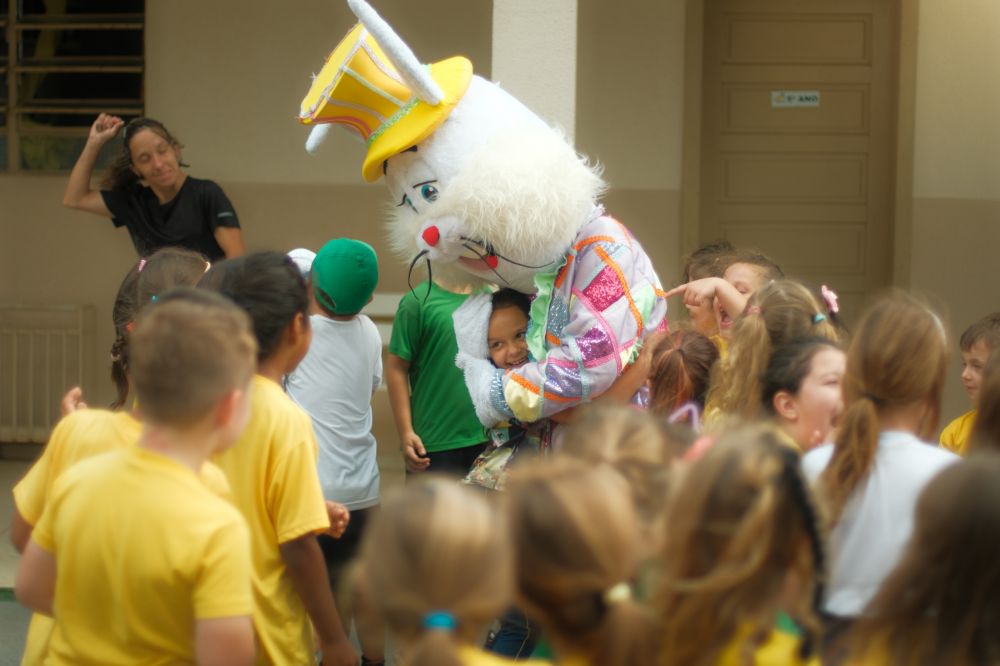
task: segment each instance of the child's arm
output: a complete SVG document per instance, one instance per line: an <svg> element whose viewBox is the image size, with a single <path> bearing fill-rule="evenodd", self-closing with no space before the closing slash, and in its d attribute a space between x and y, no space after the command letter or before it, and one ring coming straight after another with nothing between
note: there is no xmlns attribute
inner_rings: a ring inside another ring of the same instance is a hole
<svg viewBox="0 0 1000 666"><path fill-rule="evenodd" d="M251 616L237 616L195 620L195 657L197 666L249 666L255 663L255 640Z"/></svg>
<svg viewBox="0 0 1000 666"><path fill-rule="evenodd" d="M388 352L384 372L395 424L400 438L400 443L406 468L412 472L424 471L430 464L428 459L420 457L427 454L421 439L413 430L408 375L410 362L396 355Z"/></svg>
<svg viewBox="0 0 1000 666"><path fill-rule="evenodd" d="M56 578L56 561L54 555L45 549L32 539L24 550L17 570L15 582L15 596L21 604L36 612L51 616L52 611Z"/></svg>
<svg viewBox="0 0 1000 666"><path fill-rule="evenodd" d="M707 302L711 304L712 299L717 297L722 306L733 320L740 316L746 307L747 297L739 292L732 284L721 278L709 277L696 280L677 286L666 293L666 298L682 293L685 305L697 306Z"/></svg>
<svg viewBox="0 0 1000 666"><path fill-rule="evenodd" d="M327 571L323 555L315 536L310 534L281 544L279 548L295 589L302 601L319 637L324 665L355 666L360 662L345 633L330 589Z"/></svg>

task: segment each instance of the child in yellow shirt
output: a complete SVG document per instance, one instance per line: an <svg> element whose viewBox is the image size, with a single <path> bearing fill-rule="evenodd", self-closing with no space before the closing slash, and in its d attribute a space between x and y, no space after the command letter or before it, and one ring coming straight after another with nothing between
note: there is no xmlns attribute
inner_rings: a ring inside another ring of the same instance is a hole
<svg viewBox="0 0 1000 666"><path fill-rule="evenodd" d="M256 346L245 315L222 298L194 292L166 300L141 317L131 336L130 378L144 411L139 446L116 449L81 462L59 476L22 557L15 585L17 599L35 611L52 615L56 619L45 662L51 664L99 663L108 665L158 661L185 664L252 664L254 657L249 545L246 523L235 509L203 481L208 457L235 442L247 421L249 384L253 371Z"/></svg>
<svg viewBox="0 0 1000 666"><path fill-rule="evenodd" d="M940 442L942 446L960 455L964 455L976 416L983 371L1000 337L1000 312L989 314L976 322L964 331L960 339L960 347L962 358L962 370L961 377L963 386L973 405L973 409L951 421L941 433Z"/></svg>
<svg viewBox="0 0 1000 666"><path fill-rule="evenodd" d="M199 284L228 297L249 313L258 345L257 371L252 381L250 420L243 435L231 449L213 458L229 479L234 502L249 524L254 578L255 622L260 648L258 664L315 664L313 630L318 634L324 664L353 665L359 661L346 636L329 585L329 579L317 537L330 526L316 465L318 448L309 416L282 391L281 380L305 357L311 338L308 294L303 277L291 259L278 252L259 252L215 264Z"/></svg>

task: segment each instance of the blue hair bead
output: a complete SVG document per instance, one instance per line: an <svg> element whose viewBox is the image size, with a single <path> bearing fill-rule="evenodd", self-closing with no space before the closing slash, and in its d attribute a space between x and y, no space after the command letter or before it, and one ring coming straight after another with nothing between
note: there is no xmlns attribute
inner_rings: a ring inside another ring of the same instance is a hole
<svg viewBox="0 0 1000 666"><path fill-rule="evenodd" d="M423 623L424 628L430 630L440 630L448 632L454 631L457 626L455 616L446 611L433 611L424 616Z"/></svg>
<svg viewBox="0 0 1000 666"><path fill-rule="evenodd" d="M823 321L826 321L827 317L821 313L818 313L813 316L812 321L814 325L819 323Z"/></svg>

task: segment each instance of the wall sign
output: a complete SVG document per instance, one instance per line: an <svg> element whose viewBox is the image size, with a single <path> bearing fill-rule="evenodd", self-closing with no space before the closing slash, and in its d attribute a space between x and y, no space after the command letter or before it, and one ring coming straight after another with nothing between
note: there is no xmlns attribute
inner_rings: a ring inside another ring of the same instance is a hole
<svg viewBox="0 0 1000 666"><path fill-rule="evenodd" d="M789 91L780 90L771 92L771 108L815 108L820 106L820 91Z"/></svg>

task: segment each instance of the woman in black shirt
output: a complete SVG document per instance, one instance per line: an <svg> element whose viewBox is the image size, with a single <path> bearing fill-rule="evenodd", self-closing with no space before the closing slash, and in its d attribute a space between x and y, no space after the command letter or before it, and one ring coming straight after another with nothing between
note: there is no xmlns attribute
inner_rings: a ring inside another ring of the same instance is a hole
<svg viewBox="0 0 1000 666"><path fill-rule="evenodd" d="M190 177L182 170L181 145L160 122L147 118L138 118L125 125L121 118L101 113L91 127L87 142L71 173L64 196L64 206L111 218L116 227L126 226L140 257L146 257L163 246L181 246L200 252L211 261L243 255L245 248L236 212L222 189L214 182ZM99 152L124 127L122 151L110 166L100 190L91 190L90 181Z"/></svg>

